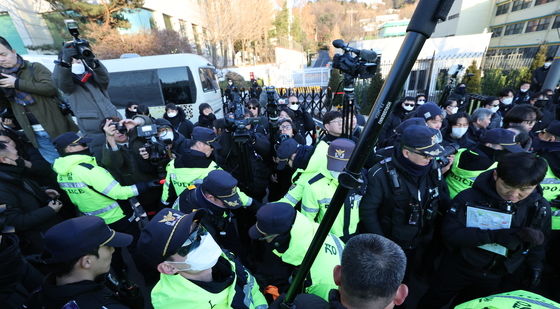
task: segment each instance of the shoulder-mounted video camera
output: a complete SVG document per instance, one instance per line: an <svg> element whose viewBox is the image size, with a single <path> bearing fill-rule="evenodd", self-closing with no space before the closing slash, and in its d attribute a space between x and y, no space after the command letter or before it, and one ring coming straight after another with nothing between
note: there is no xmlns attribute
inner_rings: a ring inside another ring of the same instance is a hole
<svg viewBox="0 0 560 309"><path fill-rule="evenodd" d="M72 19L66 19L64 21L69 32L74 39L72 45L78 52L77 58L87 60L94 60L95 56L91 49L88 41L83 39L79 39L80 32L79 34L78 26L77 22Z"/></svg>
<svg viewBox="0 0 560 309"><path fill-rule="evenodd" d="M344 50L344 54L335 54L333 60L333 67L355 78L370 78L374 76L379 65L380 59L377 54L377 53L372 50L361 50L350 47L341 39L337 39L332 42L334 47Z"/></svg>

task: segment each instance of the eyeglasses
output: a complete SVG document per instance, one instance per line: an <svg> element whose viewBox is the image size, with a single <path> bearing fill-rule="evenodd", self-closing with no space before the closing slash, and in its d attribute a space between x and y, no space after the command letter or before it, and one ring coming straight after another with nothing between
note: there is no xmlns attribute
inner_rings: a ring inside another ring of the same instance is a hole
<svg viewBox="0 0 560 309"><path fill-rule="evenodd" d="M202 237L208 234L208 231L201 225L199 225L197 229L191 233L183 245L177 250L177 254L178 254L183 257L187 256L189 252L190 252L199 246L201 241Z"/></svg>
<svg viewBox="0 0 560 309"><path fill-rule="evenodd" d="M409 106L413 107L415 104L414 103L408 104L409 103L404 103L404 106Z"/></svg>
<svg viewBox="0 0 560 309"><path fill-rule="evenodd" d="M281 130L285 130L292 129L292 126L288 124L286 125L282 125L279 127Z"/></svg>
<svg viewBox="0 0 560 309"><path fill-rule="evenodd" d="M297 105L300 103L297 101L293 101L295 102L291 102L289 103L293 105Z"/></svg>
<svg viewBox="0 0 560 309"><path fill-rule="evenodd" d="M425 158L426 159L433 159L434 157L418 151L414 149L409 147L405 147L405 149L412 153L419 155Z"/></svg>
<svg viewBox="0 0 560 309"><path fill-rule="evenodd" d="M249 109L252 110L256 110L259 108L255 106L249 106Z"/></svg>

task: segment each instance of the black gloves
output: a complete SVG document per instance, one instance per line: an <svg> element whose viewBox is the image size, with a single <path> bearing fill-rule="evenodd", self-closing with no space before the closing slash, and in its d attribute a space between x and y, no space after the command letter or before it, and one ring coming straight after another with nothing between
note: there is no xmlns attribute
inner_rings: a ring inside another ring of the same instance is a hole
<svg viewBox="0 0 560 309"><path fill-rule="evenodd" d="M535 229L527 227L526 227L519 229L516 233L517 235L522 241L527 243L532 247L536 246L541 245L544 243L545 237L542 231L540 230Z"/></svg>
<svg viewBox="0 0 560 309"><path fill-rule="evenodd" d="M65 43L62 49L62 56L61 60L66 63L68 64L72 64L72 58L74 58L78 56L78 52L76 48L74 46L72 42L67 42L69 43Z"/></svg>
<svg viewBox="0 0 560 309"><path fill-rule="evenodd" d="M503 246L512 251L518 249L522 244L520 238L516 234L516 230L512 229L499 229L497 230L491 230L490 235L492 242L499 244Z"/></svg>
<svg viewBox="0 0 560 309"><path fill-rule="evenodd" d="M160 187L164 184L160 183L160 180L152 180L150 181L141 182L136 184L135 184L139 195L151 189Z"/></svg>

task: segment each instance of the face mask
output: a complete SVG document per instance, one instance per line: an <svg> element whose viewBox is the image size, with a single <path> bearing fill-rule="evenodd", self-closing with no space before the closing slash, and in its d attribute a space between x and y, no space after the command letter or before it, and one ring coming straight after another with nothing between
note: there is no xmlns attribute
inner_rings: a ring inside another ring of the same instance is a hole
<svg viewBox="0 0 560 309"><path fill-rule="evenodd" d="M499 106L495 107L490 108L490 110L494 113L495 113L499 110Z"/></svg>
<svg viewBox="0 0 560 309"><path fill-rule="evenodd" d="M513 98L509 97L504 99L503 99L502 103L506 105L510 105L513 101Z"/></svg>
<svg viewBox="0 0 560 309"><path fill-rule="evenodd" d="M424 100L418 100L417 103L417 105L421 105L425 104L426 101Z"/></svg>
<svg viewBox="0 0 560 309"><path fill-rule="evenodd" d="M73 74L80 75L84 73L85 73L85 66L81 63L73 63L71 69L71 71Z"/></svg>
<svg viewBox="0 0 560 309"><path fill-rule="evenodd" d="M171 131L167 131L167 130L160 134L159 137L162 140L170 139L169 140L173 141L174 139L174 133Z"/></svg>
<svg viewBox="0 0 560 309"><path fill-rule="evenodd" d="M334 179L338 179L339 176L341 172L334 171L330 171L331 175Z"/></svg>
<svg viewBox="0 0 560 309"><path fill-rule="evenodd" d="M403 104L402 106L404 110L408 111L412 111L414 108L414 106L406 105Z"/></svg>
<svg viewBox="0 0 560 309"><path fill-rule="evenodd" d="M290 109L294 111L297 111L299 108L299 104L291 104L290 102L289 107Z"/></svg>
<svg viewBox="0 0 560 309"><path fill-rule="evenodd" d="M188 253L184 262L167 262L175 267L177 271L183 271L197 273L214 267L222 253L222 250L212 237L211 235L207 233L201 237L200 245L196 248Z"/></svg>
<svg viewBox="0 0 560 309"><path fill-rule="evenodd" d="M545 67L543 68L549 68L551 66L552 62L545 62L543 66Z"/></svg>
<svg viewBox="0 0 560 309"><path fill-rule="evenodd" d="M528 89L520 89L520 92L524 93L528 91Z"/></svg>
<svg viewBox="0 0 560 309"><path fill-rule="evenodd" d="M460 138L467 132L468 128L466 127L464 128L452 128L451 136L458 139Z"/></svg>
<svg viewBox="0 0 560 309"><path fill-rule="evenodd" d="M441 143L443 141L443 137L442 136L441 131L438 130L436 134L435 133L436 143L440 144L438 143Z"/></svg>
<svg viewBox="0 0 560 309"><path fill-rule="evenodd" d="M458 110L458 107L452 107L451 110L451 114L456 114Z"/></svg>
<svg viewBox="0 0 560 309"><path fill-rule="evenodd" d="M234 84L232 82L228 82L228 86L229 84L230 86Z"/></svg>
<svg viewBox="0 0 560 309"><path fill-rule="evenodd" d="M168 117L172 118L176 116L177 116L178 112L168 112L167 115Z"/></svg>

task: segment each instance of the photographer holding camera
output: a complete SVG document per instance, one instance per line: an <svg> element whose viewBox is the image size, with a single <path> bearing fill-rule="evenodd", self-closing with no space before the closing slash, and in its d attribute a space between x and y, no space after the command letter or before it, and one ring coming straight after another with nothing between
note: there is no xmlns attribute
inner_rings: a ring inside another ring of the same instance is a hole
<svg viewBox="0 0 560 309"><path fill-rule="evenodd" d="M128 119L124 120L114 117L103 120L102 127L106 137L106 144L102 149L100 164L109 171L114 178L122 185L132 185L139 182L143 182L158 179L158 174L156 169L144 168L144 161L141 157L138 148L135 152L132 145L134 140L131 133L136 126L135 122ZM159 203L159 197L161 194L161 187L153 187L144 192L137 197L139 203L148 211L155 211Z"/></svg>
<svg viewBox="0 0 560 309"><path fill-rule="evenodd" d="M62 91L74 114L81 132L89 137L94 137L94 143L91 148L101 147L101 143L97 144L95 141L103 141L95 136L101 137L101 133L98 130L99 121L104 118L111 117L119 117L120 115L115 107L111 102L107 89L109 84L109 75L107 70L103 64L96 58L89 48L87 41L78 39L76 33L75 40L64 44L59 60L55 61L56 65L53 72L53 80L57 88Z"/></svg>

